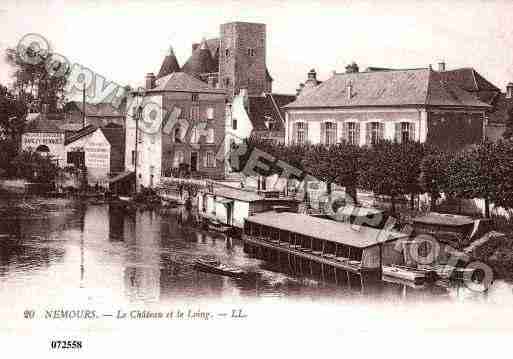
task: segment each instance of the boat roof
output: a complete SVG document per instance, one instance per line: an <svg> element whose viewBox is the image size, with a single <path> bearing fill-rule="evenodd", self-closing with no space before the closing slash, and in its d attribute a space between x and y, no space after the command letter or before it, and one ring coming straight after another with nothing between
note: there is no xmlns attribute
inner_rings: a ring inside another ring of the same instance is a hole
<svg viewBox="0 0 513 359"><path fill-rule="evenodd" d="M407 238L408 235L398 232L383 230L362 226L355 226L348 223L339 222L332 220L302 214L286 212L280 213L272 211L255 214L247 218L249 222L267 226L286 231L297 233L306 236L359 248L365 248L374 246L380 243L392 241Z"/></svg>
<svg viewBox="0 0 513 359"><path fill-rule="evenodd" d="M241 201L246 202L252 202L262 200L265 198L255 192L247 190L230 187L220 186L215 186L213 195L227 198Z"/></svg>
<svg viewBox="0 0 513 359"><path fill-rule="evenodd" d="M471 217L459 215L447 214L439 213L435 212L431 212L426 215L412 219L414 223L433 225L458 226L469 225L474 223L474 221Z"/></svg>

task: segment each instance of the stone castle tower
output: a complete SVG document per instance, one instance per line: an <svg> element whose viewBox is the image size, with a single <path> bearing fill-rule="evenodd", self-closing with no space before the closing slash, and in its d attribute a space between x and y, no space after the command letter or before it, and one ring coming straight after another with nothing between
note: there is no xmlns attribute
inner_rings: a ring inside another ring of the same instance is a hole
<svg viewBox="0 0 513 359"><path fill-rule="evenodd" d="M272 91L272 79L269 75L266 65L266 24L236 22L221 25L220 37L219 66L219 83L221 88L229 89L233 93L238 93L240 89L247 89L249 96L257 96L263 93Z"/></svg>
<svg viewBox="0 0 513 359"><path fill-rule="evenodd" d="M230 96L238 94L241 89L246 89L249 96L260 96L264 92L268 93L272 92L272 80L266 65L266 24L235 22L220 25L220 38L204 39L201 43L192 45L192 54L180 70L172 49L166 57L159 72L158 79L174 72L182 71L198 78L214 87L227 89Z"/></svg>

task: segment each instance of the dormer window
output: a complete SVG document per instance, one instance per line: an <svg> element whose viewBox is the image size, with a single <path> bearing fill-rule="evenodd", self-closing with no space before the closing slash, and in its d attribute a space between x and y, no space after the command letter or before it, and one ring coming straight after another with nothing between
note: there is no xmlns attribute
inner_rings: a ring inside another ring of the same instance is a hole
<svg viewBox="0 0 513 359"><path fill-rule="evenodd" d="M251 48L248 48L247 51L248 56L252 56L251 57L255 56L255 49Z"/></svg>
<svg viewBox="0 0 513 359"><path fill-rule="evenodd" d="M198 94L197 93L193 93L191 96L192 103L193 102L198 102L199 98Z"/></svg>

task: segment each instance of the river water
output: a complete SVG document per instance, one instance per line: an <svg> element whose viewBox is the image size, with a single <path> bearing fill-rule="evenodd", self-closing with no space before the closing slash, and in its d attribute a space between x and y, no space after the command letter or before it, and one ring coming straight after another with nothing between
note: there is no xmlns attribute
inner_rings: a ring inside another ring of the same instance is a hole
<svg viewBox="0 0 513 359"><path fill-rule="evenodd" d="M337 284L319 273L305 274L294 269L285 263L276 263L249 257L243 250L240 239L227 237L222 234L201 230L187 223L188 214L183 208L126 212L108 204L93 205L67 199L17 198L2 197L0 208L2 216L0 223L0 297L4 308L22 302L54 303L65 302L77 297L86 298L88 303L152 303L165 304L180 301L192 302L206 300L229 302L264 301L268 299L343 302L364 300L374 302L417 302L450 301L498 302L511 301L513 297L510 284L498 280L486 294L474 292L461 285L455 284L434 285L418 288L396 283L369 285L358 280ZM242 280L196 271L192 265L194 259L205 255L218 257L222 262L232 264L256 274L252 279Z"/></svg>

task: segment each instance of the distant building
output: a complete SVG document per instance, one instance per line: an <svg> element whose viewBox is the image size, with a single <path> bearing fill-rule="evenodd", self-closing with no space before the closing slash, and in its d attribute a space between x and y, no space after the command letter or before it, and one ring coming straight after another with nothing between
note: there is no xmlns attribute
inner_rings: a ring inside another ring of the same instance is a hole
<svg viewBox="0 0 513 359"><path fill-rule="evenodd" d="M99 127L102 127L113 123L124 127L124 120L125 114L120 110L109 103L99 103L95 104L87 103L85 105L85 125L83 121L84 115L83 111L84 111L82 102L76 101L69 101L64 107L64 129L72 131L78 130L86 126L91 125Z"/></svg>
<svg viewBox="0 0 513 359"><path fill-rule="evenodd" d="M101 128L90 125L70 136L65 140L66 161L67 165L73 166L86 169L87 181L88 185L93 186L97 185L107 188L109 184L109 178L111 174L111 145Z"/></svg>
<svg viewBox="0 0 513 359"><path fill-rule="evenodd" d="M254 136L271 140L278 143L285 143L285 112L283 107L296 99L296 96L290 95L272 94L271 93L260 96L249 97L249 109L248 113L253 129L251 134Z"/></svg>
<svg viewBox="0 0 513 359"><path fill-rule="evenodd" d="M90 185L98 184L104 187L108 187L108 178L124 170L124 128L113 123L101 128L90 125L77 131L71 131L63 129L64 118L63 114L28 114L27 119L27 127L21 137L21 151L36 151L43 155L50 156L60 167L73 166L82 169L87 169L88 181Z"/></svg>
<svg viewBox="0 0 513 359"><path fill-rule="evenodd" d="M209 84L213 87L225 89L230 97L236 95L242 89L247 89L250 96L259 95L265 92L272 92L272 79L266 65L266 24L240 22L233 22L220 25L220 38L206 39L199 43L192 44L192 53L181 69L171 48L164 60L157 77L161 78L174 72L182 71Z"/></svg>
<svg viewBox="0 0 513 359"><path fill-rule="evenodd" d="M39 113L35 114L27 114L27 125L25 130L21 137L21 151L35 151L45 155L50 156L56 161L59 166L64 166L66 162L65 139L65 131L58 127L61 122L55 119L62 119L62 117L58 115L52 115L44 113Z"/></svg>
<svg viewBox="0 0 513 359"><path fill-rule="evenodd" d="M138 185L153 187L160 183L160 176L170 176L184 165L193 175L214 178L223 178L225 173L224 163L216 158L219 149L226 145L224 141L226 129L226 90L213 88L206 83L184 72L174 72L158 79L153 78L153 74L147 74L146 90L137 98L130 102L126 119L126 143L125 168L129 171L136 171ZM152 121L161 124L153 129L144 128L144 123L139 121L139 131L137 135L137 157L136 153L136 122L138 107L145 108L149 102L164 110L156 111Z"/></svg>
<svg viewBox="0 0 513 359"><path fill-rule="evenodd" d="M496 92L495 96L491 99L490 103L493 107L491 111L488 114L488 122L486 134L487 138L492 141L497 141L502 139L508 125L508 122L511 121L513 114L513 83L509 83L506 88L506 93Z"/></svg>
<svg viewBox="0 0 513 359"><path fill-rule="evenodd" d="M433 143L442 148L455 149L483 141L485 137L487 113L492 107L486 100L488 95L497 89L473 70L456 71L452 72L445 71L445 64L440 64L439 71L434 71L430 68L357 72L335 73L326 81L319 83L314 75L315 71L309 73L308 79L313 86L304 86L296 101L284 106L286 113L285 143L314 143L333 144L344 140L357 145L371 144L381 139L401 141L410 140ZM473 77L475 85L467 84L469 74Z"/></svg>

